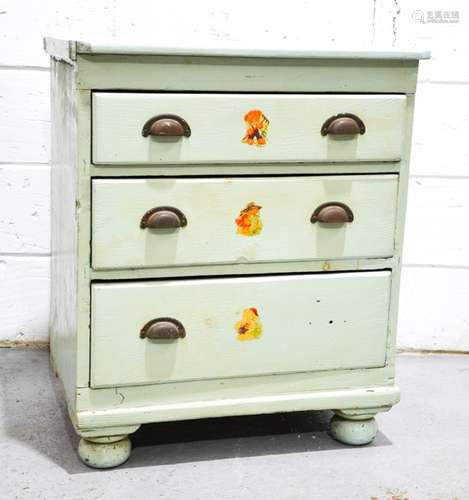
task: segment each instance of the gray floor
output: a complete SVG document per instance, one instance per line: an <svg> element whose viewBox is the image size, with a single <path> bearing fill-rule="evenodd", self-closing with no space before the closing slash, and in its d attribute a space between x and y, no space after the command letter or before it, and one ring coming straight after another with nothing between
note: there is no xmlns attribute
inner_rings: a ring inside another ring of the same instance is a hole
<svg viewBox="0 0 469 500"><path fill-rule="evenodd" d="M149 425L142 427L133 437L134 449L130 460L119 468L107 471L94 471L81 464L76 455L77 440L67 418L59 385L49 371L47 351L38 349L0 349L0 499L170 499L213 500L244 499L346 499L412 500L417 499L469 499L469 356L401 356L398 362L399 382L403 393L402 402L390 412L379 416L380 432L372 446L357 448L340 445L325 434L329 412L309 412Z"/></svg>

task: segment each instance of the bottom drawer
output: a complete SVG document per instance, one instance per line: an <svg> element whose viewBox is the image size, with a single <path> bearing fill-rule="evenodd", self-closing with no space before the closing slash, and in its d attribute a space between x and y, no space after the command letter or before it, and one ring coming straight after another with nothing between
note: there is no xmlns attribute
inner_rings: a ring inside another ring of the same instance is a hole
<svg viewBox="0 0 469 500"><path fill-rule="evenodd" d="M391 272L387 271L325 274L306 274L298 275L108 283L92 284L91 353L91 387L130 385L232 377L244 377L253 375L384 366L385 362ZM150 338L172 336L182 335L178 338Z"/></svg>

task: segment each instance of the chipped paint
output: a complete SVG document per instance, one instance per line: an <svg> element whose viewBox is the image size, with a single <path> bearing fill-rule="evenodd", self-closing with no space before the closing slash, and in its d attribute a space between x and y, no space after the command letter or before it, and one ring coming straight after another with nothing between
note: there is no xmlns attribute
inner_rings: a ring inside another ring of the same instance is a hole
<svg viewBox="0 0 469 500"><path fill-rule="evenodd" d="M115 391L116 396L119 396L120 400L121 401L118 401L116 405L121 405L123 404L125 400L125 396L119 391L117 387L116 386Z"/></svg>
<svg viewBox="0 0 469 500"><path fill-rule="evenodd" d="M211 328L215 325L214 324L213 318L209 317L203 320L204 325L209 328Z"/></svg>
<svg viewBox="0 0 469 500"><path fill-rule="evenodd" d="M324 263L322 267L323 271L330 271L332 268L332 266L330 262L326 261L324 261Z"/></svg>

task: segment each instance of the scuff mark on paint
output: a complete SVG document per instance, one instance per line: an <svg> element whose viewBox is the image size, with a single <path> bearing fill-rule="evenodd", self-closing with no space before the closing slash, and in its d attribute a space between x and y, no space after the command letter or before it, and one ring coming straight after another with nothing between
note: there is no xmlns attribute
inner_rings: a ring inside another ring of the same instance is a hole
<svg viewBox="0 0 469 500"><path fill-rule="evenodd" d="M249 145L262 146L266 145L267 141L267 133L270 122L261 110L254 109L245 114L244 118L247 128L245 135L242 139L242 142Z"/></svg>
<svg viewBox="0 0 469 500"><path fill-rule="evenodd" d="M120 397L120 401L116 404L119 405L123 404L125 400L125 396L120 392L119 392L117 388L115 388L115 394Z"/></svg>
<svg viewBox="0 0 469 500"><path fill-rule="evenodd" d="M259 234L262 230L263 226L262 221L260 217L260 211L262 207L254 202L250 202L239 212L239 217L235 219L238 234L245 236L254 236Z"/></svg>
<svg viewBox="0 0 469 500"><path fill-rule="evenodd" d="M257 308L253 307L244 309L242 315L242 319L235 324L235 328L237 332L237 338L241 341L259 339L262 334L262 325L259 318L259 314Z"/></svg>
<svg viewBox="0 0 469 500"><path fill-rule="evenodd" d="M323 271L330 271L332 267L330 263L327 261L325 261L322 267Z"/></svg>

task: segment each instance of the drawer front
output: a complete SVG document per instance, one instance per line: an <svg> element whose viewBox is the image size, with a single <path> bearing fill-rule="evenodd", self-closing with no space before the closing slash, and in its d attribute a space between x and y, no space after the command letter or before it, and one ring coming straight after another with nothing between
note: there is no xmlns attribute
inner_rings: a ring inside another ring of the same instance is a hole
<svg viewBox="0 0 469 500"><path fill-rule="evenodd" d="M91 352L91 382L93 387L129 385L227 377L245 377L253 375L324 370L379 367L385 364L388 312L390 289L390 271L205 279L98 284L92 284ZM185 337L170 339L147 338L164 335L170 331L182 332L180 324L184 329ZM169 319L179 322L178 328L170 323Z"/></svg>
<svg viewBox="0 0 469 500"><path fill-rule="evenodd" d="M393 255L398 179L397 175L320 176L301 177L198 179L94 179L93 187L92 262L95 269L249 263L373 257L385 257ZM186 224L174 229L141 227L143 217L147 212L162 207L168 207L184 214ZM327 202L338 202L349 207L353 215L353 221L341 224L311 223L311 216L318 207Z"/></svg>
<svg viewBox="0 0 469 500"><path fill-rule="evenodd" d="M406 99L404 95L283 95L212 94L104 93L93 93L93 164L137 164L142 165L192 163L283 162L372 161L376 160L399 161L401 155ZM355 126L349 121L329 126L327 135L320 133L324 124L330 117L349 112L360 119L364 127L358 132L346 128ZM159 117L159 124L147 124L146 133L151 130L153 134L182 133L186 135L173 137L154 135L142 136L144 125L154 117ZM184 120L184 128L172 122L168 126L168 115L176 115ZM347 135L339 134L348 131Z"/></svg>

